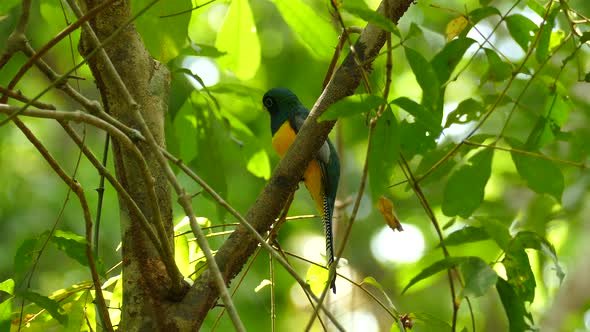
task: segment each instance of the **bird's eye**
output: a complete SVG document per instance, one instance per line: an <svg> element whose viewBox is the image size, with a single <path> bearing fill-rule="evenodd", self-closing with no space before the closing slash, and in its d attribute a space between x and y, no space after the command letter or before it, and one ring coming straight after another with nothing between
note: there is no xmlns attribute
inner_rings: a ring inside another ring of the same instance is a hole
<svg viewBox="0 0 590 332"><path fill-rule="evenodd" d="M274 102L272 98L267 96L267 97L264 98L263 103L266 108L269 108L273 106L274 104Z"/></svg>

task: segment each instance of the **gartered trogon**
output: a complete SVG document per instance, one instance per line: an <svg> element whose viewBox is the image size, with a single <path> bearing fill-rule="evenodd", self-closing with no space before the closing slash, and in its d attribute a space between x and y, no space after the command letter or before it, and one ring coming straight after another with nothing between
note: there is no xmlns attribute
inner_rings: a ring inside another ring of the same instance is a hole
<svg viewBox="0 0 590 332"><path fill-rule="evenodd" d="M303 176L303 180L320 214L324 225L326 238L326 255L329 268L334 262L332 219L340 172L340 165L337 153L332 143L327 139L318 152L317 156L310 162ZM263 103L271 117L272 145L282 159L295 139L295 138L304 121L310 112L304 107L295 94L286 88L273 88L263 95ZM331 282L331 289L335 294L335 277Z"/></svg>

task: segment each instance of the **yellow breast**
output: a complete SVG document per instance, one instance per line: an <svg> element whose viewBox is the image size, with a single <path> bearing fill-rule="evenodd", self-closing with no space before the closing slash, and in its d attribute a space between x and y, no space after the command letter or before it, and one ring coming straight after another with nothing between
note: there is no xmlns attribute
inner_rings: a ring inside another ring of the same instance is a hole
<svg viewBox="0 0 590 332"><path fill-rule="evenodd" d="M321 171L318 162L314 159L309 164L304 174L304 182L315 203L317 210L323 218L323 206L324 192L322 186ZM273 146L281 158L286 154L289 148L294 141L296 136L295 132L290 125L288 121L286 121L273 136L272 141Z"/></svg>
<svg viewBox="0 0 590 332"><path fill-rule="evenodd" d="M285 155L292 143L294 142L296 135L295 131L293 130L288 121L286 121L273 136L272 141L273 146L281 158Z"/></svg>

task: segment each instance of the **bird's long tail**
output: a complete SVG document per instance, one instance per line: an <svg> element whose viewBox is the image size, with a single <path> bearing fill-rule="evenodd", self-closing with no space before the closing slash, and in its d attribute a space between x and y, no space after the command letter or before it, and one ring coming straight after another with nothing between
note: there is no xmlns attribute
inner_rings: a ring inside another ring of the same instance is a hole
<svg viewBox="0 0 590 332"><path fill-rule="evenodd" d="M334 263L333 233L332 228L332 217L333 209L330 205L327 198L324 198L323 203L323 207L324 211L322 220L324 225L325 230L326 244L326 250L327 266L329 270ZM336 293L335 278L336 280L336 272L330 281L330 287L334 294Z"/></svg>

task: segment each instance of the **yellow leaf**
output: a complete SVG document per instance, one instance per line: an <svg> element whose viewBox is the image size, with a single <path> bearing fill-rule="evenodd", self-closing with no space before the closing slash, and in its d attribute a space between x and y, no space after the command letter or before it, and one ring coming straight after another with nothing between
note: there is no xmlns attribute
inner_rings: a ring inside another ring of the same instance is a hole
<svg viewBox="0 0 590 332"><path fill-rule="evenodd" d="M383 196L381 196L378 201L377 205L379 210L383 216L387 224L392 230L403 231L402 226L396 214L395 214L393 202L387 198Z"/></svg>
<svg viewBox="0 0 590 332"><path fill-rule="evenodd" d="M469 23L468 19L464 16L459 16L452 20L448 23L446 29L447 41L449 41L453 39L459 35L468 25Z"/></svg>

